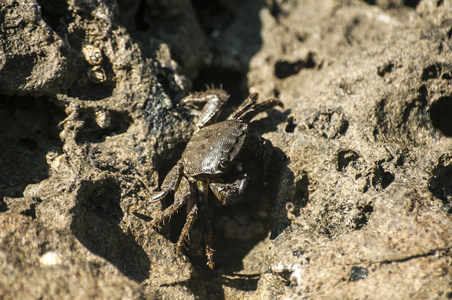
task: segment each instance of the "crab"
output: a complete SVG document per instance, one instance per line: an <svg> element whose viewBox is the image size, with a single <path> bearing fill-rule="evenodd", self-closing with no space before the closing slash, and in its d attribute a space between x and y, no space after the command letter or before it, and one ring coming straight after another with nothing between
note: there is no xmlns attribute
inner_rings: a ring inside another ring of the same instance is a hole
<svg viewBox="0 0 452 300"><path fill-rule="evenodd" d="M185 204L187 209L187 218L176 245L176 251L181 252L184 247L190 231L198 217L201 216L204 222L204 236L206 251L207 264L212 270L214 266L212 242L213 238L211 220L208 209L208 192L209 188L220 202L224 205L230 205L239 201L243 196L249 181L248 175L243 171L240 156L245 148L264 158L264 168L267 169L273 148L270 141L249 132L249 123L253 117L260 113L277 106L283 107L282 102L277 99L269 99L261 103L257 103L258 93L252 93L225 121L215 122L229 96L225 91L220 89L212 89L205 92L191 94L181 100L181 105L192 103L205 103L196 125L196 129L182 154L181 158L166 176L161 186L161 190L153 195L149 201L151 203L161 201L170 193L174 193L174 202L168 207L154 216L149 225L155 227L173 215ZM232 170L238 176L230 182L225 182L223 176ZM133 207L131 212L137 212Z"/></svg>

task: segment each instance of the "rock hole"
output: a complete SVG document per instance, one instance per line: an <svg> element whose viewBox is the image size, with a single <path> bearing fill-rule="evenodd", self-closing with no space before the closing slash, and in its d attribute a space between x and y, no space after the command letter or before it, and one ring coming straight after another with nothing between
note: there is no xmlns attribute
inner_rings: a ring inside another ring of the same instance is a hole
<svg viewBox="0 0 452 300"><path fill-rule="evenodd" d="M425 68L424 69L421 76L421 79L424 81L431 79L438 78L438 66L436 65L431 65Z"/></svg>
<svg viewBox="0 0 452 300"><path fill-rule="evenodd" d="M444 80L448 80L452 79L452 75L451 66L447 64L448 65L441 63L437 63L429 66L425 68L424 69L421 76L421 79L425 81L431 79L440 78Z"/></svg>
<svg viewBox="0 0 452 300"><path fill-rule="evenodd" d="M383 1L379 3L378 1L374 0L365 0L363 1L371 5L376 5L381 6L385 8L391 8L396 7L401 5L395 2L394 3L390 1ZM407 7L416 8L416 7L419 2L419 0L404 0L402 4Z"/></svg>
<svg viewBox="0 0 452 300"><path fill-rule="evenodd" d="M404 0L404 6L410 7L412 8L416 8L416 7L420 1L418 0Z"/></svg>
<svg viewBox="0 0 452 300"><path fill-rule="evenodd" d="M76 133L75 141L79 144L87 142L96 143L103 142L106 136L114 136L126 132L132 122L132 118L125 112L109 111L100 111L96 112L92 109L86 109L80 113L81 120L84 120L84 126Z"/></svg>
<svg viewBox="0 0 452 300"><path fill-rule="evenodd" d="M396 165L399 166L403 166L405 164L406 160L409 156L408 156L409 154L407 150L405 149L404 149L398 153L396 157Z"/></svg>
<svg viewBox="0 0 452 300"><path fill-rule="evenodd" d="M309 188L308 190L309 184L309 178L307 174L303 174L303 175L300 180L296 181L295 186L295 191L294 200L293 200L297 207L298 208L302 208L306 206L309 200Z"/></svg>
<svg viewBox="0 0 452 300"><path fill-rule="evenodd" d="M442 200L445 209L450 215L452 212L452 157L448 156L442 156L439 160L438 164L434 169L428 185L429 189L434 196Z"/></svg>
<svg viewBox="0 0 452 300"><path fill-rule="evenodd" d="M395 175L390 172L387 172L387 171L383 173L383 176L381 185L383 189L386 189L395 179Z"/></svg>
<svg viewBox="0 0 452 300"><path fill-rule="evenodd" d="M267 1L266 4L267 4L271 14L276 20L278 20L281 13L285 14L281 9L281 3L277 1Z"/></svg>
<svg viewBox="0 0 452 300"><path fill-rule="evenodd" d="M441 79L446 80L451 80L452 78L452 71L448 71L450 72L445 72L441 75Z"/></svg>
<svg viewBox="0 0 452 300"><path fill-rule="evenodd" d="M26 210L21 213L22 215L26 216L31 217L32 220L36 219L37 215L36 217L36 204L31 204L29 209Z"/></svg>
<svg viewBox="0 0 452 300"><path fill-rule="evenodd" d="M358 160L360 156L355 152L351 150L343 150L338 153L337 158L337 170L341 172L344 172L349 165L354 162Z"/></svg>
<svg viewBox="0 0 452 300"><path fill-rule="evenodd" d="M395 66L392 62L385 65L381 66L380 65L377 69L377 73L380 77L384 77L388 74L392 72Z"/></svg>
<svg viewBox="0 0 452 300"><path fill-rule="evenodd" d="M384 170L383 167L380 166L374 170L374 173L372 179L372 186L376 188L377 190L380 189L386 189L395 179L395 175L390 172Z"/></svg>
<svg viewBox="0 0 452 300"><path fill-rule="evenodd" d="M445 96L437 99L431 106L429 111L433 126L440 131L447 137L452 137L452 96Z"/></svg>
<svg viewBox="0 0 452 300"><path fill-rule="evenodd" d="M371 214L372 214L373 210L373 206L368 204L369 205L365 205L360 211L358 215L355 219L354 222L356 231L357 230L359 230L363 228L367 224Z"/></svg>
<svg viewBox="0 0 452 300"><path fill-rule="evenodd" d="M288 133L293 133L297 125L294 121L294 120L293 116L290 116L287 120L287 124L285 128L285 131Z"/></svg>
<svg viewBox="0 0 452 300"><path fill-rule="evenodd" d="M274 73L279 79L283 79L291 76L296 74L302 69L308 69L313 68L317 65L314 59L314 53L310 52L309 53L306 59L301 59L294 62L290 62L285 60L281 60L277 62L276 61Z"/></svg>

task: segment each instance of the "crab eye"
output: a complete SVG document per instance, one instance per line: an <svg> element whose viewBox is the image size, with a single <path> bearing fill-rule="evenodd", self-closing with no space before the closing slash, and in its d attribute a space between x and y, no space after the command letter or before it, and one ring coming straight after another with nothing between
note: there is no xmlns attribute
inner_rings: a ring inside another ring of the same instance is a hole
<svg viewBox="0 0 452 300"><path fill-rule="evenodd" d="M227 169L229 167L230 163L226 158L222 158L220 159L219 168L222 172L223 171Z"/></svg>

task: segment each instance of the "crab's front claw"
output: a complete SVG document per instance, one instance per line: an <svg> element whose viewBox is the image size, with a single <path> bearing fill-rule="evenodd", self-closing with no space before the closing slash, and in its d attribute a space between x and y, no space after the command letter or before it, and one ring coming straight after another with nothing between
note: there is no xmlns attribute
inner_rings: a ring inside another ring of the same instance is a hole
<svg viewBox="0 0 452 300"><path fill-rule="evenodd" d="M152 203L157 202L163 199L167 195L170 193L176 191L180 183L181 177L182 179L183 166L183 162L180 160L170 171L166 176L161 186L161 191L153 195L149 201L149 203Z"/></svg>
<svg viewBox="0 0 452 300"><path fill-rule="evenodd" d="M210 187L215 196L218 198L223 205L230 205L238 202L242 198L248 184L248 174L244 174L233 183L229 183L213 182L210 183Z"/></svg>

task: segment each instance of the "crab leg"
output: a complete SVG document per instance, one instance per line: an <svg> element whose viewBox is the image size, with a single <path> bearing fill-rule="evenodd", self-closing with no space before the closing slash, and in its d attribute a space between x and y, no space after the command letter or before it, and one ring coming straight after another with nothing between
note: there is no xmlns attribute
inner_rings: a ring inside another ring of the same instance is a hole
<svg viewBox="0 0 452 300"><path fill-rule="evenodd" d="M212 231L211 218L208 209L208 188L209 184L208 181L198 181L199 201L201 213L204 219L205 233L205 237L204 235L206 248L207 264L212 270L214 266L213 257L214 251L212 247L213 241L213 235Z"/></svg>
<svg viewBox="0 0 452 300"><path fill-rule="evenodd" d="M264 102L251 105L246 111L241 112L241 114L234 119L241 121L242 121L246 123L250 122L253 117L260 113L270 109L276 106L278 106L283 107L283 103L280 100L276 99L269 99L265 101Z"/></svg>
<svg viewBox="0 0 452 300"><path fill-rule="evenodd" d="M230 183L214 182L210 183L210 187L212 191L219 201L224 205L230 205L235 203L239 201L242 197L245 191L248 184L248 174L242 174L241 178L237 179L234 183Z"/></svg>
<svg viewBox="0 0 452 300"><path fill-rule="evenodd" d="M188 213L186 222L182 230L176 245L176 251L181 252L183 247L185 243L186 238L188 237L189 233L195 222L197 218L198 211L198 207L195 203L192 208L189 213Z"/></svg>
<svg viewBox="0 0 452 300"><path fill-rule="evenodd" d="M238 119L241 115L250 109L256 102L258 98L258 93L252 93L227 119L230 120L234 120Z"/></svg>
<svg viewBox="0 0 452 300"><path fill-rule="evenodd" d="M202 110L198 121L196 125L198 129L203 127L215 121L224 105L228 101L229 96L224 90L218 89L214 89L204 92L191 94L181 100L181 104L184 105L188 103L206 103Z"/></svg>
<svg viewBox="0 0 452 300"><path fill-rule="evenodd" d="M161 212L156 216L154 218L149 224L151 227L155 227L158 224L175 214L178 209L189 201L194 197L194 192L190 185L186 177L182 177L178 188L175 193L174 199L174 203Z"/></svg>

